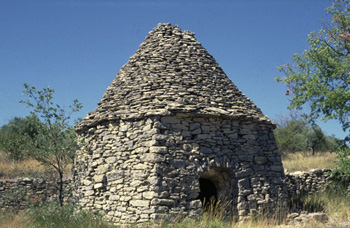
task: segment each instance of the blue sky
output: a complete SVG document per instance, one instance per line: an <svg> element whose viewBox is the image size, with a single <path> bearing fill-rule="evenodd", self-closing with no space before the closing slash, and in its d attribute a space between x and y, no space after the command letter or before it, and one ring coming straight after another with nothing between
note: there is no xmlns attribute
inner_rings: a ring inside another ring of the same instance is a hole
<svg viewBox="0 0 350 228"><path fill-rule="evenodd" d="M136 50L147 34L160 22L168 22L179 25L180 29L194 31L197 39L217 61L229 77L238 87L245 94L267 115L273 120L279 114L288 113L287 109L288 103L284 86L273 80L279 73L275 66L290 62L294 53L300 53L307 48L307 35L312 31L320 29L326 20L326 8L331 5L331 0L206 0L172 0L60 0L0 0L0 126L16 116L28 116L29 110L18 101L25 98L22 94L23 82L40 88L48 85L55 90L56 102L67 107L75 97L82 102L85 107L74 117L83 117L97 107L97 103L119 70ZM324 131L329 135L333 133L340 137L345 137L338 122L332 121L321 125Z"/></svg>

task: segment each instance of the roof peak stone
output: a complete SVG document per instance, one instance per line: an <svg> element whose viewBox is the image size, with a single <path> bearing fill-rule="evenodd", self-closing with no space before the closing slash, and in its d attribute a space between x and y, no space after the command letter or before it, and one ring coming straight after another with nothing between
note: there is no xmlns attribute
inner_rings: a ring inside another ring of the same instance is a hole
<svg viewBox="0 0 350 228"><path fill-rule="evenodd" d="M104 121L120 119L141 118L157 115L174 115L179 114L209 116L221 116L226 118L247 119L271 124L270 120L240 91L227 76L216 61L196 39L194 33L181 30L178 26L167 23L159 23L146 37L136 52L120 70L108 88L95 110L87 115L76 127L77 131L85 129Z"/></svg>

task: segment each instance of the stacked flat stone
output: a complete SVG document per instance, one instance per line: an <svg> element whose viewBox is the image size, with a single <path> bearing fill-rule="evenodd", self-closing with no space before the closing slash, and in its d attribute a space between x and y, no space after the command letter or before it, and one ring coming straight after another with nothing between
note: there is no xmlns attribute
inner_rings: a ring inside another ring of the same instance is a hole
<svg viewBox="0 0 350 228"><path fill-rule="evenodd" d="M277 209L282 209L287 196L284 181L284 174L280 156L273 134L274 124L246 97L237 88L228 78L213 58L196 40L193 33L181 30L176 26L168 24L159 24L146 38L137 51L123 67L107 90L95 111L91 113L76 126L79 145L74 164L74 198L83 209L97 211L114 224L141 223L170 216L199 216L203 210L203 202L200 196L209 186L200 186L200 179L210 181L214 186L216 199L225 202L229 213L237 211L240 221L260 213L272 213Z"/></svg>
<svg viewBox="0 0 350 228"><path fill-rule="evenodd" d="M292 173L286 172L285 175L286 179L285 180L287 186L288 192L289 197L291 198L294 196L314 193L318 191L324 190L332 183L333 179L332 170L330 169L313 169L307 172L303 171L297 171Z"/></svg>
<svg viewBox="0 0 350 228"><path fill-rule="evenodd" d="M32 206L44 202L49 202L58 201L58 186L59 186L57 182L46 181L40 178L18 178L16 179L4 180L0 180L0 210L7 211L14 211L23 210L27 209ZM71 187L72 181L71 179L64 179L64 201L70 201L72 196L72 191Z"/></svg>
<svg viewBox="0 0 350 228"><path fill-rule="evenodd" d="M170 115L178 113L184 113L208 116L223 116L238 119L246 119L270 123L269 119L235 86L215 60L195 38L195 34L188 31L183 31L175 25L167 24L158 24L147 36L136 52L117 74L115 79L108 88L99 104L97 109L84 118L77 126L78 131L96 125L101 122L108 120L136 118L158 115Z"/></svg>

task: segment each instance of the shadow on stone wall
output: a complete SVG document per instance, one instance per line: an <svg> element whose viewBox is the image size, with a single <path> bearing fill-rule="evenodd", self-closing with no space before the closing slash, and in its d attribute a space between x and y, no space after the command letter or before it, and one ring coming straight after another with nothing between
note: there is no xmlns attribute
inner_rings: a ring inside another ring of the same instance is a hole
<svg viewBox="0 0 350 228"><path fill-rule="evenodd" d="M38 205L42 202L49 202L58 201L58 183L46 181L40 178L19 178L1 181L0 182L0 208L2 209L16 211L26 209L31 205ZM71 179L66 179L64 182L65 191L64 192L64 199L69 200L72 194L71 183Z"/></svg>

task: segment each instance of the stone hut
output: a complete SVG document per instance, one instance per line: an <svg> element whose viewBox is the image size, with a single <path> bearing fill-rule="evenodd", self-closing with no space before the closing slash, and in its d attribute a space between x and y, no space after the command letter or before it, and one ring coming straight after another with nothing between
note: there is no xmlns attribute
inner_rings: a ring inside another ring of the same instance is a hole
<svg viewBox="0 0 350 228"><path fill-rule="evenodd" d="M282 205L287 196L283 182L284 176L280 155L277 149L273 133L274 125L230 80L215 60L195 38L195 34L170 24L159 24L147 36L136 52L121 69L103 96L96 109L85 117L76 127L80 144L74 164L74 172L75 198L81 207L102 213L106 219L116 224L145 222L167 216L175 215L196 216L202 212L204 203L211 199L224 202L243 219L255 214L274 210Z"/></svg>

